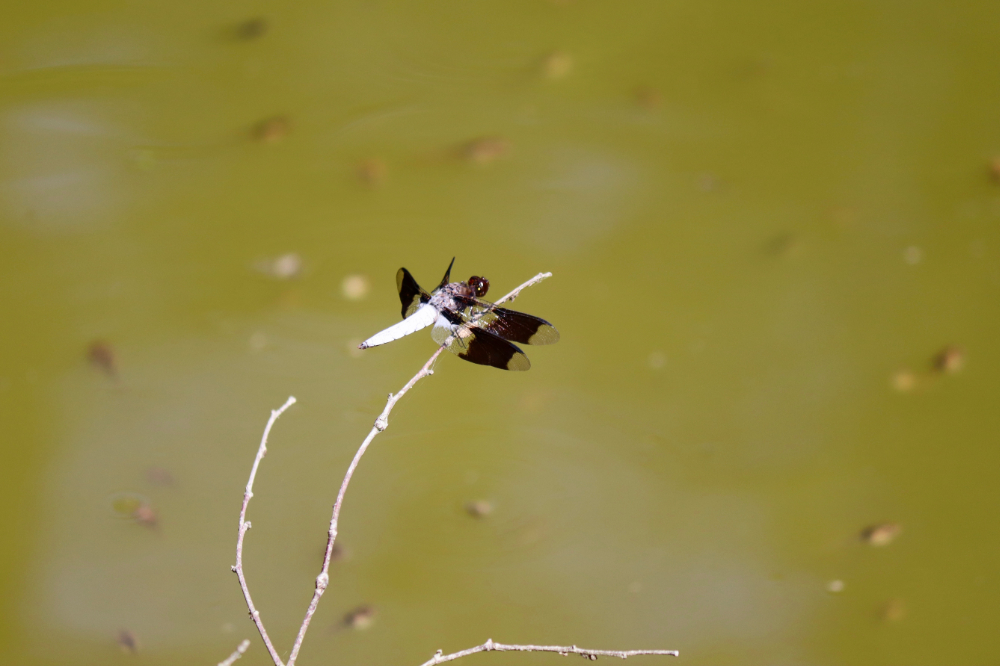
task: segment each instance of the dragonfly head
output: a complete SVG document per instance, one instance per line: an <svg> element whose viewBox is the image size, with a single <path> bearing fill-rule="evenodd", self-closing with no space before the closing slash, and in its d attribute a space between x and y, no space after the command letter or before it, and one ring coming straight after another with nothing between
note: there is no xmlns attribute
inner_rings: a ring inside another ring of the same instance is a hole
<svg viewBox="0 0 1000 666"><path fill-rule="evenodd" d="M473 276L469 278L467 283L474 291L476 297L482 297L488 292L489 286L489 280L484 277Z"/></svg>

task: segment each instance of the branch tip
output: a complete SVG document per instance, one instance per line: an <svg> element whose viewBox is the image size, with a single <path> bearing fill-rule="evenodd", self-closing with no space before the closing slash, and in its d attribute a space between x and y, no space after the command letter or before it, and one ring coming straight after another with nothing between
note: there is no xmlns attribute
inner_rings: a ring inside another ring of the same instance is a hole
<svg viewBox="0 0 1000 666"><path fill-rule="evenodd" d="M230 656L226 660L219 662L218 666L230 666L244 654L250 645L250 639L244 639Z"/></svg>

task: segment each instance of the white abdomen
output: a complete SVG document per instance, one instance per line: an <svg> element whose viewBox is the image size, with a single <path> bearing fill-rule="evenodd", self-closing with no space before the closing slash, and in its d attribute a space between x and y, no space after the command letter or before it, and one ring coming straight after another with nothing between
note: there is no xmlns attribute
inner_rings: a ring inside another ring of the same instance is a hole
<svg viewBox="0 0 1000 666"><path fill-rule="evenodd" d="M360 344L359 348L363 349L380 345L390 342L427 327L434 323L438 316L438 310L429 304L424 304L411 315L400 322L374 335Z"/></svg>

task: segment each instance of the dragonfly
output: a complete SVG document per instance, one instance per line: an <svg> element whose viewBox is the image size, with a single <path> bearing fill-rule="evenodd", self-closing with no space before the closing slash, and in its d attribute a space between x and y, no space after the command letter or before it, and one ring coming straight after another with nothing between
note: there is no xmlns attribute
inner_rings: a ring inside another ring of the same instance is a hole
<svg viewBox="0 0 1000 666"><path fill-rule="evenodd" d="M432 337L440 346L449 340L447 350L462 359L474 363L512 371L527 371L532 365L522 350L513 343L544 345L556 343L560 339L559 331L548 322L538 317L501 307L482 298L489 290L489 279L473 275L467 281L450 282L450 274L456 258L453 258L438 287L429 293L422 289L406 268L400 268L395 277L402 307L402 321L381 331L360 344L359 349L365 349L382 345L433 325Z"/></svg>

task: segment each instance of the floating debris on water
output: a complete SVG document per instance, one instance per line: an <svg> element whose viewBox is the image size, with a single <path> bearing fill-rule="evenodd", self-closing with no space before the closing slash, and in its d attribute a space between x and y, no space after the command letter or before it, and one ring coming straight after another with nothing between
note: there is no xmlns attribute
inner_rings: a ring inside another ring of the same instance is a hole
<svg viewBox="0 0 1000 666"><path fill-rule="evenodd" d="M140 648L138 640L134 633L127 629L121 629L116 636L116 642L122 650L124 652L134 654L138 652Z"/></svg>
<svg viewBox="0 0 1000 666"><path fill-rule="evenodd" d="M910 392L918 388L920 384L920 380L917 374L910 370L906 369L902 369L893 374L891 381L892 386L896 391L905 393Z"/></svg>
<svg viewBox="0 0 1000 666"><path fill-rule="evenodd" d="M894 598L884 603L879 609L878 614L883 621L892 622L898 622L904 619L907 614L908 610L905 603L902 599Z"/></svg>
<svg viewBox="0 0 1000 666"><path fill-rule="evenodd" d="M905 368L898 371L892 376L891 382L894 389L900 392L910 392L931 387L943 375L953 375L961 371L965 363L965 352L959 347L952 345L948 345L932 357L929 369L918 373Z"/></svg>
<svg viewBox="0 0 1000 666"><path fill-rule="evenodd" d="M831 593L839 593L843 591L845 587L844 581L837 579L828 582L826 586L826 590Z"/></svg>
<svg viewBox="0 0 1000 666"><path fill-rule="evenodd" d="M901 534L902 527L899 523L887 522L870 526L863 529L860 536L862 541L872 546L879 547L889 545Z"/></svg>
<svg viewBox="0 0 1000 666"><path fill-rule="evenodd" d="M277 115L265 119L257 123L251 130L251 136L256 140L262 143L276 143L284 139L290 131L291 127L291 123L287 116L281 115Z"/></svg>
<svg viewBox="0 0 1000 666"><path fill-rule="evenodd" d="M116 355L111 345L105 341L101 340L96 340L89 344L87 351L87 357L92 366L100 370L113 379L117 379L118 375L117 368Z"/></svg>
<svg viewBox="0 0 1000 666"><path fill-rule="evenodd" d="M116 517L125 519L133 517L134 513L139 506L150 503L147 497L137 493L127 492L121 492L113 494L109 499L110 508Z"/></svg>
<svg viewBox="0 0 1000 666"><path fill-rule="evenodd" d="M359 630L367 629L373 624L376 613L376 609L370 605L361 605L345 615L343 619L343 625L349 628Z"/></svg>
<svg viewBox="0 0 1000 666"><path fill-rule="evenodd" d="M934 358L933 365L935 370L941 373L948 374L954 374L960 371L964 365L965 357L963 350L954 346L947 346L938 353Z"/></svg>
<svg viewBox="0 0 1000 666"><path fill-rule="evenodd" d="M122 519L130 519L146 527L155 528L158 524L158 517L148 498L138 493L126 492L120 492L111 496L110 505L113 515Z"/></svg>
<svg viewBox="0 0 1000 666"><path fill-rule="evenodd" d="M136 508L132 515L132 516L137 523L146 527L155 528L158 526L158 516L154 509L148 504L143 504Z"/></svg>
<svg viewBox="0 0 1000 666"><path fill-rule="evenodd" d="M508 156L511 149L510 143L502 137L496 136L486 136L469 141L458 147L458 156L471 163L479 165L486 165Z"/></svg>
<svg viewBox="0 0 1000 666"><path fill-rule="evenodd" d="M277 279L284 280L292 279L298 277L302 272L303 262L299 254L294 252L290 252L277 257L264 259L255 263L255 269L261 273Z"/></svg>
<svg viewBox="0 0 1000 666"><path fill-rule="evenodd" d="M995 157L991 159L988 166L989 170L989 174L992 180L996 183L1000 183L1000 157Z"/></svg>
<svg viewBox="0 0 1000 666"><path fill-rule="evenodd" d="M655 370L662 369L666 363L666 355L661 351L652 351L647 357L647 363L648 367Z"/></svg>
<svg viewBox="0 0 1000 666"><path fill-rule="evenodd" d="M364 299L368 294L370 290L370 282L366 275L359 274L350 274L345 277L341 284L341 289L343 296L349 300L356 301Z"/></svg>
<svg viewBox="0 0 1000 666"><path fill-rule="evenodd" d="M541 63L541 72L544 77L551 80L561 79L569 75L572 71L574 67L574 60L571 54L564 51L556 51L544 57Z"/></svg>
<svg viewBox="0 0 1000 666"><path fill-rule="evenodd" d="M487 500L479 499L481 500L470 501L465 504L465 511L471 516L475 518L484 518L490 515L494 509L494 504Z"/></svg>
<svg viewBox="0 0 1000 666"><path fill-rule="evenodd" d="M387 175L387 167L384 161L377 158L370 158L364 160L358 164L356 172L359 180L364 184L370 187L375 187L381 185L384 181Z"/></svg>
<svg viewBox="0 0 1000 666"><path fill-rule="evenodd" d="M269 22L264 17L255 17L239 23L234 29L234 35L239 39L248 41L258 39L264 36L269 31Z"/></svg>

